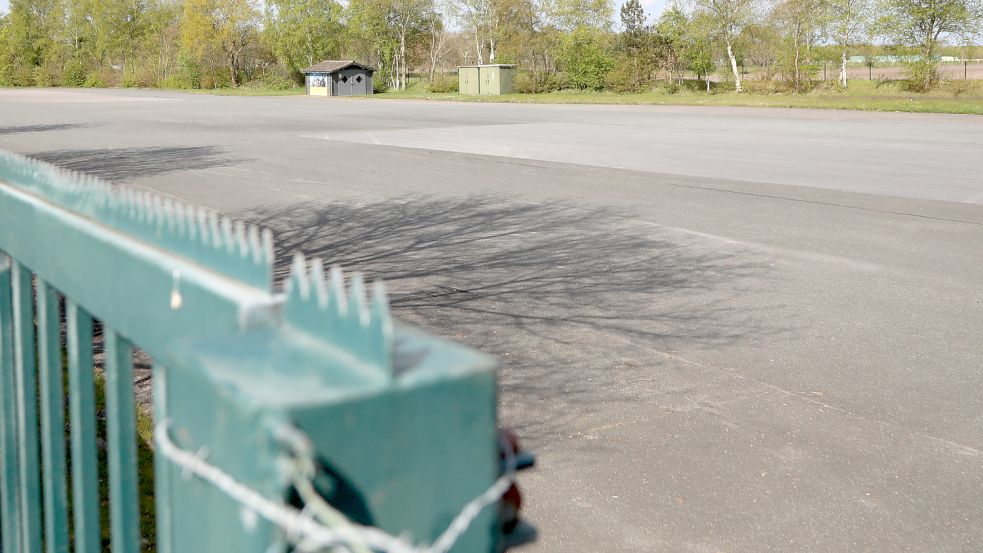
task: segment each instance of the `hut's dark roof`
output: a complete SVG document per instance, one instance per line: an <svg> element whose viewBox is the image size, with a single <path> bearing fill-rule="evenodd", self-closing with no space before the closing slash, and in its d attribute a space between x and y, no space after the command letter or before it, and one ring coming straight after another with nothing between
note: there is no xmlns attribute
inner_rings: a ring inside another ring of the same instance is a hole
<svg viewBox="0 0 983 553"><path fill-rule="evenodd" d="M372 72L376 70L368 66L358 63L353 60L325 60L310 66L302 70L302 73L333 73L345 69L353 67Z"/></svg>

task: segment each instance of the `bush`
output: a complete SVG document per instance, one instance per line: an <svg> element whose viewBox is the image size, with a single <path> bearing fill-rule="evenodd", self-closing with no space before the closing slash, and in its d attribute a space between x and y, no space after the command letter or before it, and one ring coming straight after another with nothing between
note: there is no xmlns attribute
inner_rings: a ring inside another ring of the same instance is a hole
<svg viewBox="0 0 983 553"><path fill-rule="evenodd" d="M33 68L33 83L35 86L46 87L56 86L60 83L53 71L53 67L46 63Z"/></svg>
<svg viewBox="0 0 983 553"><path fill-rule="evenodd" d="M242 88L256 88L276 90L286 90L296 87L297 83L293 80L280 74L272 73L266 73L260 75L256 78L242 84Z"/></svg>
<svg viewBox="0 0 983 553"><path fill-rule="evenodd" d="M171 89L186 89L191 88L188 82L182 80L177 77L172 75L160 80L157 84L158 88Z"/></svg>
<svg viewBox="0 0 983 553"><path fill-rule="evenodd" d="M642 90L645 84L644 79L640 77L633 60L627 57L621 57L614 65L605 78L606 86L617 92L622 93L638 92Z"/></svg>
<svg viewBox="0 0 983 553"><path fill-rule="evenodd" d="M952 80L947 82L944 87L946 91L953 95L954 97L958 97L964 94L975 92L978 88L975 82L973 81L962 79Z"/></svg>
<svg viewBox="0 0 983 553"><path fill-rule="evenodd" d="M67 63L64 70L63 81L63 85L71 87L80 87L85 84L87 77L87 72L81 63L72 61Z"/></svg>
<svg viewBox="0 0 983 553"><path fill-rule="evenodd" d="M131 72L125 73L119 85L124 88L134 88L144 86L141 82L138 76Z"/></svg>
<svg viewBox="0 0 983 553"><path fill-rule="evenodd" d="M614 61L606 52L604 48L604 35L597 30L584 27L578 27L562 38L561 46L558 58L571 87L584 90L588 89L599 90L604 88L606 78L614 65Z"/></svg>
<svg viewBox="0 0 983 553"><path fill-rule="evenodd" d="M106 87L106 83L101 77L98 73L92 73L87 76L85 80L82 84L83 87L90 88L102 88Z"/></svg>
<svg viewBox="0 0 983 553"><path fill-rule="evenodd" d="M780 83L772 80L754 79L746 79L741 81L744 92L752 94L770 94L775 93L781 90L786 90L791 89L790 83ZM730 90L733 90L733 80L729 79L728 80Z"/></svg>
<svg viewBox="0 0 983 553"><path fill-rule="evenodd" d="M536 83L531 73L525 72L519 72L515 77L513 84L515 91L519 93L535 93L539 91Z"/></svg>
<svg viewBox="0 0 983 553"><path fill-rule="evenodd" d="M940 79L940 74L938 70L937 63L934 59L923 59L906 64L905 73L907 78L904 82L904 88L909 91L914 92L927 92L936 86Z"/></svg>
<svg viewBox="0 0 983 553"><path fill-rule="evenodd" d="M428 86L428 91L434 93L455 93L459 92L459 82L456 75L452 75L436 74L432 82Z"/></svg>
<svg viewBox="0 0 983 553"><path fill-rule="evenodd" d="M568 87L568 83L563 75L559 74L542 72L521 72L515 78L513 85L516 92L523 93L542 93L560 90Z"/></svg>

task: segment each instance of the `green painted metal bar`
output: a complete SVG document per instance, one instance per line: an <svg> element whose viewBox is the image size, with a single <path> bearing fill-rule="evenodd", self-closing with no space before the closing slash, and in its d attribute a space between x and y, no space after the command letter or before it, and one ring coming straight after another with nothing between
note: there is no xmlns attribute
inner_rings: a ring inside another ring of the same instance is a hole
<svg viewBox="0 0 983 553"><path fill-rule="evenodd" d="M94 384L92 354L92 318L72 300L66 300L66 310L69 380L69 404L71 436L72 487L75 553L96 553L100 551L100 501L98 485Z"/></svg>
<svg viewBox="0 0 983 553"><path fill-rule="evenodd" d="M37 405L37 375L35 361L35 331L32 271L15 260L12 262L11 277L14 347L15 386L18 430L19 504L22 532L21 550L26 553L40 553L42 549L41 526L41 504L38 420Z"/></svg>
<svg viewBox="0 0 983 553"><path fill-rule="evenodd" d="M103 326L105 360L105 394L107 414L107 428L110 510L111 548L114 553L138 553L140 549L140 531L139 522L136 437L136 418L133 383L132 345L109 327Z"/></svg>
<svg viewBox="0 0 983 553"><path fill-rule="evenodd" d="M2 546L4 551L20 551L20 529L17 499L18 493L17 436L13 350L11 276L11 259L0 252L0 444L3 448L0 452L0 532L2 532Z"/></svg>
<svg viewBox="0 0 983 553"><path fill-rule="evenodd" d="M58 292L39 279L37 285L38 366L41 410L41 444L43 467L43 498L45 547L48 553L63 553L69 551L64 405L62 346Z"/></svg>
<svg viewBox="0 0 983 553"><path fill-rule="evenodd" d="M155 497L157 545L157 553L173 553L171 538L172 526L172 508L171 504L172 490L170 479L169 460L161 453L160 448L155 448L154 455ZM168 420L167 402L167 370L162 366L155 363L152 372L153 387L152 391L154 414L154 421Z"/></svg>

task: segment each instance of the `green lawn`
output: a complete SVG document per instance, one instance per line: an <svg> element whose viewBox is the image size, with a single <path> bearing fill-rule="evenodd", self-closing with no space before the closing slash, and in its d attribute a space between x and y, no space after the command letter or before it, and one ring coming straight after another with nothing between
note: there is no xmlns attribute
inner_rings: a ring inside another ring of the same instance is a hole
<svg viewBox="0 0 983 553"><path fill-rule="evenodd" d="M799 94L781 93L737 93L730 91L715 91L711 94L689 90L672 93L661 91L622 94L610 92L566 91L535 94L511 94L499 96L466 96L456 93L429 93L419 87L403 92L387 92L374 95L380 99L406 99L524 103L588 104L682 105L694 105L804 108L969 114L983 115L983 81L971 81L970 89L956 95L951 88L921 94L904 91L898 83L880 83L876 81L853 81L847 91L827 90Z"/></svg>
<svg viewBox="0 0 983 553"><path fill-rule="evenodd" d="M723 88L724 84L718 85L710 95L695 86L673 93L659 89L641 93L618 93L606 91L577 91L571 90L532 94L516 93L499 96L468 96L457 93L430 93L422 82L412 82L409 90L400 92L390 91L373 95L374 99L399 99L509 103L655 105L691 105L800 108L966 114L983 115L983 81L956 81L941 89L927 93L915 93L904 90L899 82L854 80L847 90L824 89L800 94L747 92L739 94ZM305 94L305 87L279 89L242 87L183 91L189 93L240 96L276 96ZM752 80L748 88L755 86Z"/></svg>

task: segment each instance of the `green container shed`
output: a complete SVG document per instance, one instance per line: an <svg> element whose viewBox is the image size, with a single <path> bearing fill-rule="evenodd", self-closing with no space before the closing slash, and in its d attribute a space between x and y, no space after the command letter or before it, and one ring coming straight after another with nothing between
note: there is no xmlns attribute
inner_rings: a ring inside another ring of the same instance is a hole
<svg viewBox="0 0 983 553"><path fill-rule="evenodd" d="M506 64L487 64L485 65L478 65L460 66L458 70L459 78L459 92L466 95L498 95L512 93L514 90L513 83L516 71L516 65Z"/></svg>

